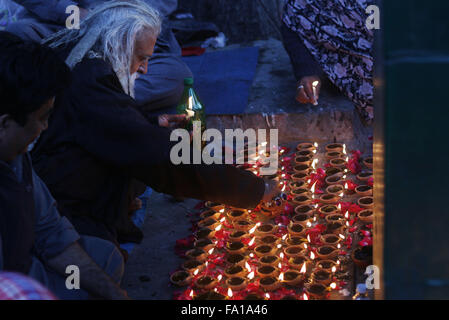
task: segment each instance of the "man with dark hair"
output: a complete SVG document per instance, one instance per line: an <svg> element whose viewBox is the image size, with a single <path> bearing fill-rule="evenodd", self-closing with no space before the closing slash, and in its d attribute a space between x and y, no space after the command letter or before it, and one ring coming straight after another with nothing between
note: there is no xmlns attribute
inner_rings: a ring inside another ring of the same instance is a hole
<svg viewBox="0 0 449 320"><path fill-rule="evenodd" d="M71 76L69 68L48 48L32 42L26 42L8 32L0 32L0 219L0 270L19 272L26 274L42 283L61 299L80 299L87 298L89 294L108 299L119 299L126 298L126 292L121 289L118 284L123 273L123 259L120 253L112 243L93 237L80 237L66 218L59 215L55 201L44 184L33 170L31 160L27 152L28 146L39 137L42 132L47 129L49 117L54 105L55 97L70 84ZM65 286L68 266L79 270L80 290L70 290Z"/></svg>

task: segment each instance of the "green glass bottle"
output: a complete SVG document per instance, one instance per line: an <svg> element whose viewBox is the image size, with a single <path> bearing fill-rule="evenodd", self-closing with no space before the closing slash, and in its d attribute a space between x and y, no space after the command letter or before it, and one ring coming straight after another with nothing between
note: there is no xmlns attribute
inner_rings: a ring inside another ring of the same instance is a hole
<svg viewBox="0 0 449 320"><path fill-rule="evenodd" d="M205 108L198 96L195 92L193 88L193 78L184 78L184 90L180 102L177 107L177 114L187 114L188 118L188 122L186 128L187 130L192 131L193 129L193 121L201 121L201 136L206 129L206 117ZM203 148L205 143L202 143Z"/></svg>

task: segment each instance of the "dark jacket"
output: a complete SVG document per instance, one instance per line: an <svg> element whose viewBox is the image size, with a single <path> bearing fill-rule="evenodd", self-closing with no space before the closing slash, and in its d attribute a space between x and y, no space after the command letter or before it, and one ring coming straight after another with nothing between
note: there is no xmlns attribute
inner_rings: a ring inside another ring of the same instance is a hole
<svg viewBox="0 0 449 320"><path fill-rule="evenodd" d="M138 111L136 101L124 93L118 79L109 64L99 59L85 59L73 69L73 81L70 89L56 99L54 112L49 123L49 129L44 132L32 153L35 170L45 182L56 199L61 213L69 217L79 233L94 235L109 239L108 232L114 233L127 213L128 203L127 192L132 179L136 179L148 185L157 191L173 195L215 201L238 207L254 208L262 198L264 191L264 181L248 172L242 171L228 165L172 165L169 155L171 148L176 142L170 142L170 130L157 126L155 120L147 119Z"/></svg>

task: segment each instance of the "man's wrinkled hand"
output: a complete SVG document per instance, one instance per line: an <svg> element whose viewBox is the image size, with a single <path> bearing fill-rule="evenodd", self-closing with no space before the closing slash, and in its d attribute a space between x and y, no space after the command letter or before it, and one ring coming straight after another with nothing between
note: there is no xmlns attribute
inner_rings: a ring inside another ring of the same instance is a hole
<svg viewBox="0 0 449 320"><path fill-rule="evenodd" d="M158 117L158 123L160 127L171 128L179 128L185 126L187 122L187 119L185 114L174 115L168 114L163 114Z"/></svg>

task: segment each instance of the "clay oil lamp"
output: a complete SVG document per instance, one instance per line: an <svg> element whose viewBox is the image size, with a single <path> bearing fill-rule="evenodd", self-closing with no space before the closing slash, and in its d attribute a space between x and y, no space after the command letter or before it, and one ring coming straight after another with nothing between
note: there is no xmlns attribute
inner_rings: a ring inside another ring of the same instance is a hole
<svg viewBox="0 0 449 320"><path fill-rule="evenodd" d="M273 291L279 289L281 286L281 284L276 277L264 277L259 280L260 287L266 291Z"/></svg>
<svg viewBox="0 0 449 320"><path fill-rule="evenodd" d="M260 237L257 239L259 244L262 244L272 246L276 246L280 241L281 240L277 237L273 235L265 235L267 236Z"/></svg>
<svg viewBox="0 0 449 320"><path fill-rule="evenodd" d="M217 282L217 280L211 277L206 275L199 278L195 281L195 286L200 289L211 289L216 286Z"/></svg>
<svg viewBox="0 0 449 320"><path fill-rule="evenodd" d="M303 214L303 213L301 214L295 214L297 215L293 216L292 221L294 223L298 223L305 227L311 226L312 218L312 216L307 214Z"/></svg>
<svg viewBox="0 0 449 320"><path fill-rule="evenodd" d="M183 269L191 274L193 274L196 270L201 271L204 267L202 263L196 260L186 260L182 265L182 267Z"/></svg>
<svg viewBox="0 0 449 320"><path fill-rule="evenodd" d="M295 181L305 181L303 182L307 181L308 177L308 174L306 173L296 173L295 171L295 173L291 175L292 180Z"/></svg>
<svg viewBox="0 0 449 320"><path fill-rule="evenodd" d="M306 157L313 158L315 154L312 150L300 150L302 151L297 151L295 154L296 157Z"/></svg>
<svg viewBox="0 0 449 320"><path fill-rule="evenodd" d="M203 220L208 218L212 218L213 219L218 220L221 214L220 212L217 212L213 210L206 210L200 214L200 218Z"/></svg>
<svg viewBox="0 0 449 320"><path fill-rule="evenodd" d="M293 167L293 171L294 169L295 173L298 173L309 174L311 170L310 166L305 164L301 164Z"/></svg>
<svg viewBox="0 0 449 320"><path fill-rule="evenodd" d="M343 158L335 158L330 160L329 163L332 167L340 168L344 168L346 164L346 160Z"/></svg>
<svg viewBox="0 0 449 320"><path fill-rule="evenodd" d="M202 228L198 230L197 230L194 235L196 239L209 238L213 238L215 234L215 232L213 229L207 228Z"/></svg>
<svg viewBox="0 0 449 320"><path fill-rule="evenodd" d="M252 226L251 222L250 222L246 220L238 220L233 222L234 229L238 230L239 231L248 231Z"/></svg>
<svg viewBox="0 0 449 320"><path fill-rule="evenodd" d="M326 286L329 285L332 281L332 273L328 271L321 269L319 269L314 272L313 271L312 277L315 283L322 284Z"/></svg>
<svg viewBox="0 0 449 320"><path fill-rule="evenodd" d="M354 262L357 266L363 270L365 270L367 266L372 264L372 246L366 246L364 247L359 247L352 252L351 257Z"/></svg>
<svg viewBox="0 0 449 320"><path fill-rule="evenodd" d="M327 245L326 245L319 247L317 250L317 255L319 259L323 260L327 260L332 259L338 256L338 249L334 247Z"/></svg>
<svg viewBox="0 0 449 320"><path fill-rule="evenodd" d="M236 277L241 277L245 276L246 272L246 269L241 265L236 264L228 267L224 270L224 274L229 278Z"/></svg>
<svg viewBox="0 0 449 320"><path fill-rule="evenodd" d="M364 165L370 169L374 168L373 167L373 158L371 157L367 157L369 158L365 158L363 161Z"/></svg>
<svg viewBox="0 0 449 320"><path fill-rule="evenodd" d="M263 244L265 245L260 245L255 248L254 250L257 256L260 257L271 255L274 255L276 251L277 248L269 245L267 245Z"/></svg>
<svg viewBox="0 0 449 320"><path fill-rule="evenodd" d="M198 225L200 228L204 228L215 229L220 223L221 222L217 220L212 218L209 218L202 220L199 222L198 221Z"/></svg>
<svg viewBox="0 0 449 320"><path fill-rule="evenodd" d="M229 235L229 239L234 242L237 241L241 241L242 239L247 237L248 235L245 231L239 230L233 232Z"/></svg>
<svg viewBox="0 0 449 320"><path fill-rule="evenodd" d="M245 244L239 241L235 241L233 242L228 242L226 246L226 250L230 253L234 253L232 254L239 253L244 253L246 250Z"/></svg>
<svg viewBox="0 0 449 320"><path fill-rule="evenodd" d="M372 196L373 194L373 188L371 186L365 185L361 185L355 188L355 192L360 196Z"/></svg>
<svg viewBox="0 0 449 320"><path fill-rule="evenodd" d="M278 257L274 255L268 255L264 256L259 259L259 263L261 266L264 265L273 266L277 266L280 260L279 257Z"/></svg>
<svg viewBox="0 0 449 320"><path fill-rule="evenodd" d="M325 148L327 152L343 152L344 146L343 148L343 144L339 143L333 143L331 144L327 144Z"/></svg>
<svg viewBox="0 0 449 320"><path fill-rule="evenodd" d="M276 197L273 201L267 202L262 203L261 208L261 213L265 215L265 216L272 217L276 216L282 213L283 211L288 198L288 197L285 193L281 193L280 196ZM284 191L286 186L284 184L284 188L280 191Z"/></svg>
<svg viewBox="0 0 449 320"><path fill-rule="evenodd" d="M365 223L372 223L373 221L373 211L369 209L365 209L367 210L363 210L358 213L358 216L361 221Z"/></svg>
<svg viewBox="0 0 449 320"><path fill-rule="evenodd" d="M239 291L243 289L247 286L247 282L245 278L239 277L233 277L226 280L226 285L234 291Z"/></svg>
<svg viewBox="0 0 449 320"><path fill-rule="evenodd" d="M275 233L277 229L277 227L276 225L267 223L268 224L263 224L257 227L255 231L255 235L259 237L261 237Z"/></svg>
<svg viewBox="0 0 449 320"><path fill-rule="evenodd" d="M174 273L170 276L170 280L174 285L182 287L185 286L189 285L192 279L192 277L190 273L186 271L182 270L183 271L178 271Z"/></svg>
<svg viewBox="0 0 449 320"><path fill-rule="evenodd" d="M332 194L325 194L320 197L321 202L326 204L335 203L339 201L340 199L340 197L336 195Z"/></svg>
<svg viewBox="0 0 449 320"><path fill-rule="evenodd" d="M307 150L312 151L316 150L316 143L315 145L311 143L301 143L297 145L297 150L299 151L303 151Z"/></svg>
<svg viewBox="0 0 449 320"><path fill-rule="evenodd" d="M294 197L296 197L300 195L306 195L306 196L311 192L308 189L303 187L303 188L294 189L290 191L290 194Z"/></svg>
<svg viewBox="0 0 449 320"><path fill-rule="evenodd" d="M326 222L329 223L335 222L337 221L344 222L345 216L341 214L330 214L332 215L327 215L325 218Z"/></svg>
<svg viewBox="0 0 449 320"><path fill-rule="evenodd" d="M312 203L312 199L308 196L303 194L304 195L295 196L297 197L293 198L292 202L297 205L306 205Z"/></svg>
<svg viewBox="0 0 449 320"><path fill-rule="evenodd" d="M191 259L196 260L200 262L204 262L207 258L207 253L203 250L197 248L193 248L195 249L189 250L186 252L186 256Z"/></svg>
<svg viewBox="0 0 449 320"><path fill-rule="evenodd" d="M288 184L288 185L291 191L292 190L293 190L301 188L305 186L305 181L293 181Z"/></svg>
<svg viewBox="0 0 449 320"><path fill-rule="evenodd" d="M342 238L337 235L333 234L324 234L326 235L321 235L321 240L324 245L332 246L336 247L342 240Z"/></svg>
<svg viewBox="0 0 449 320"><path fill-rule="evenodd" d="M200 239L194 242L194 247L200 249L201 249L206 252L213 248L216 245L211 241L213 240L206 238L202 238L204 239Z"/></svg>
<svg viewBox="0 0 449 320"><path fill-rule="evenodd" d="M225 206L219 203L208 201L205 203L205 207L214 211L217 212L225 208Z"/></svg>
<svg viewBox="0 0 449 320"><path fill-rule="evenodd" d="M206 292L194 297L193 300L225 300L226 298L226 296L214 291L208 291L210 292Z"/></svg>
<svg viewBox="0 0 449 320"><path fill-rule="evenodd" d="M328 272L335 272L338 266L338 265L335 261L331 260L322 260L317 263L317 268L320 269L324 270Z"/></svg>
<svg viewBox="0 0 449 320"><path fill-rule="evenodd" d="M343 192L344 194L344 187L342 185L336 184L335 185L331 185L326 188L326 192L333 195L340 196Z"/></svg>
<svg viewBox="0 0 449 320"><path fill-rule="evenodd" d="M374 204L374 200L372 196L368 196L360 198L357 202L360 207L370 209L368 208L372 208Z"/></svg>
<svg viewBox="0 0 449 320"><path fill-rule="evenodd" d="M336 173L338 174L335 174L326 178L325 181L328 185L332 185L341 184L344 180L343 175L340 173Z"/></svg>
<svg viewBox="0 0 449 320"><path fill-rule="evenodd" d="M295 210L295 214L305 214L309 216L312 216L316 209L314 206L310 205L301 205L296 207L295 206L294 212Z"/></svg>
<svg viewBox="0 0 449 320"><path fill-rule="evenodd" d="M303 237L302 237L291 236L287 238L285 242L287 245L288 246L297 246L302 245L305 241Z"/></svg>
<svg viewBox="0 0 449 320"><path fill-rule="evenodd" d="M259 266L256 271L258 275L262 278L269 277L277 277L279 274L279 270L273 266L263 265L264 266Z"/></svg>
<svg viewBox="0 0 449 320"><path fill-rule="evenodd" d="M310 157L304 156L300 156L295 158L295 163L297 166L302 165L307 165L305 166L309 167L312 161Z"/></svg>
<svg viewBox="0 0 449 320"><path fill-rule="evenodd" d="M245 263L245 257L241 254L228 254L226 258L226 262L232 265L244 265Z"/></svg>
<svg viewBox="0 0 449 320"><path fill-rule="evenodd" d="M244 220L247 215L247 211L242 209L233 209L228 211L228 218L233 221L238 220Z"/></svg>
<svg viewBox="0 0 449 320"><path fill-rule="evenodd" d="M301 256L303 256L305 251L303 247L298 245L299 246L290 246L286 248L285 248L284 252L287 257L289 258L293 258Z"/></svg>
<svg viewBox="0 0 449 320"><path fill-rule="evenodd" d="M319 213L326 215L330 215L335 214L338 212L338 207L335 205L324 205L318 209Z"/></svg>
<svg viewBox="0 0 449 320"><path fill-rule="evenodd" d="M361 172L357 175L357 179L361 181L367 181L373 176L373 172L371 171L363 171Z"/></svg>
<svg viewBox="0 0 449 320"><path fill-rule="evenodd" d="M343 154L339 152L335 151L330 151L332 152L328 152L325 154L325 158L328 160L339 158L342 158L343 156Z"/></svg>
<svg viewBox="0 0 449 320"><path fill-rule="evenodd" d="M338 174L343 174L343 170L339 168L331 167L327 168L326 168L325 172L327 177L328 177Z"/></svg>
<svg viewBox="0 0 449 320"><path fill-rule="evenodd" d="M306 228L302 225L298 223L290 223L287 228L288 232L289 233L291 237L304 237L306 230Z"/></svg>
<svg viewBox="0 0 449 320"><path fill-rule="evenodd" d="M289 263L290 267L296 270L299 270L299 272L305 275L310 273L313 267L313 266L306 256L296 256L298 257L293 257L289 259Z"/></svg>
<svg viewBox="0 0 449 320"><path fill-rule="evenodd" d="M284 283L291 286L296 286L302 283L303 281L303 275L297 271L295 270L290 270L280 275L283 275L283 283Z"/></svg>
<svg viewBox="0 0 449 320"><path fill-rule="evenodd" d="M341 221L336 221L327 224L326 233L327 234L337 234L335 235L343 234L345 229L345 226L343 222Z"/></svg>
<svg viewBox="0 0 449 320"><path fill-rule="evenodd" d="M306 287L306 292L308 296L314 299L322 299L326 296L327 292L327 288L325 285L318 283L314 283L312 284L308 284Z"/></svg>

